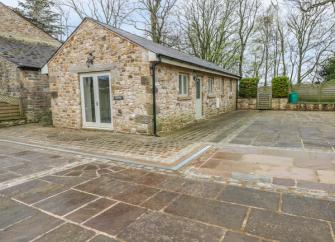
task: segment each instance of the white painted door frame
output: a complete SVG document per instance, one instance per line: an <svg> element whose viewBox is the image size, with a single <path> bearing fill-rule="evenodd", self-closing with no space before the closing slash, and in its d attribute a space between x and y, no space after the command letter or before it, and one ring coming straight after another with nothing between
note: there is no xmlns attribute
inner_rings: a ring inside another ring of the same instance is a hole
<svg viewBox="0 0 335 242"><path fill-rule="evenodd" d="M112 130L113 128L113 118L112 99L111 80L111 76L109 72L93 72L95 73L90 73L80 74L80 84L81 100L82 116L82 120L83 128L104 129ZM109 83L110 107L111 122L109 123L103 123L101 122L101 118L99 94L99 88L98 77L100 77L101 76L108 76ZM94 103L95 107L94 111L95 113L95 122L92 122L86 121L85 96L84 98L84 85L83 81L85 77L91 77L93 81Z"/></svg>

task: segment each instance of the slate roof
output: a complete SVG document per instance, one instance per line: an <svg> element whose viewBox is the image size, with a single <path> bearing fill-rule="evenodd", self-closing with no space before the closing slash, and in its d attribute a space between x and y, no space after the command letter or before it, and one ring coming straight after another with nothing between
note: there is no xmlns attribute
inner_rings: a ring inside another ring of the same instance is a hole
<svg viewBox="0 0 335 242"><path fill-rule="evenodd" d="M204 60L200 58L187 54L181 52L175 49L158 44L152 41L120 29L109 26L91 18L87 18L101 25L136 44L155 53L159 55L179 61L198 66L199 67L216 71L233 76L237 78L241 78L238 74L230 72L215 64Z"/></svg>
<svg viewBox="0 0 335 242"><path fill-rule="evenodd" d="M39 69L43 67L43 66L49 59L54 53L57 49L57 47L48 45L44 43L31 42L27 42L15 39L2 37L0 35L0 56L22 68L33 68Z"/></svg>

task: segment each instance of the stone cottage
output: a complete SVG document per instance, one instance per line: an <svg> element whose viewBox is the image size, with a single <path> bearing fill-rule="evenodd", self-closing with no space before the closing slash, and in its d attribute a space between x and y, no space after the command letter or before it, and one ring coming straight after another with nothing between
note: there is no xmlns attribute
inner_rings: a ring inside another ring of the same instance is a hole
<svg viewBox="0 0 335 242"><path fill-rule="evenodd" d="M48 75L42 75L40 71L42 67L48 60L61 44L61 43L40 29L5 5L0 2L0 91L0 95L4 95L21 97L24 111L26 115L27 120L33 122L38 121L42 115L50 109L50 100L48 88Z"/></svg>
<svg viewBox="0 0 335 242"><path fill-rule="evenodd" d="M119 29L114 28L86 17L78 27L49 61L47 67L50 80L50 90L52 94L52 102L53 122L55 126L79 129L86 128L114 130L118 132L153 134L179 129L191 123L232 110L236 109L236 89L239 76L227 71L216 65L195 57L161 45Z"/></svg>

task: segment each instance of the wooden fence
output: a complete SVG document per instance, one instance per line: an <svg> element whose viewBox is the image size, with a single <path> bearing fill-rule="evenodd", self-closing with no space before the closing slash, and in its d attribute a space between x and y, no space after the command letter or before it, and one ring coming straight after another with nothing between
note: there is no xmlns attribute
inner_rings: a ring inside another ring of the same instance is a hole
<svg viewBox="0 0 335 242"><path fill-rule="evenodd" d="M0 121L5 121L22 119L25 117L24 116L21 99L22 98L9 96L4 95L0 95Z"/></svg>
<svg viewBox="0 0 335 242"><path fill-rule="evenodd" d="M323 84L306 84L294 85L292 89L292 91L296 91L298 93L299 99L299 103L305 103L326 104L331 104L335 103L335 82L331 81L332 82L327 82Z"/></svg>

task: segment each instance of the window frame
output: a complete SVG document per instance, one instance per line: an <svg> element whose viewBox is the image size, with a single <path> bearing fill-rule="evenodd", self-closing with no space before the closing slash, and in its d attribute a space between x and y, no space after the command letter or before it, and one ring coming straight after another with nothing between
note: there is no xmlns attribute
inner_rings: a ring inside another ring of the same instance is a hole
<svg viewBox="0 0 335 242"><path fill-rule="evenodd" d="M223 77L220 81L220 90L222 95L225 95L225 80Z"/></svg>
<svg viewBox="0 0 335 242"><path fill-rule="evenodd" d="M233 85L232 80L229 80L229 94L230 96L233 90Z"/></svg>
<svg viewBox="0 0 335 242"><path fill-rule="evenodd" d="M215 85L214 80L215 82L214 77L208 77L208 87L207 85L208 91L208 95L213 95L214 93L214 87Z"/></svg>
<svg viewBox="0 0 335 242"><path fill-rule="evenodd" d="M179 73L178 78L178 95L182 97L187 97L189 94L189 74L185 73Z"/></svg>

